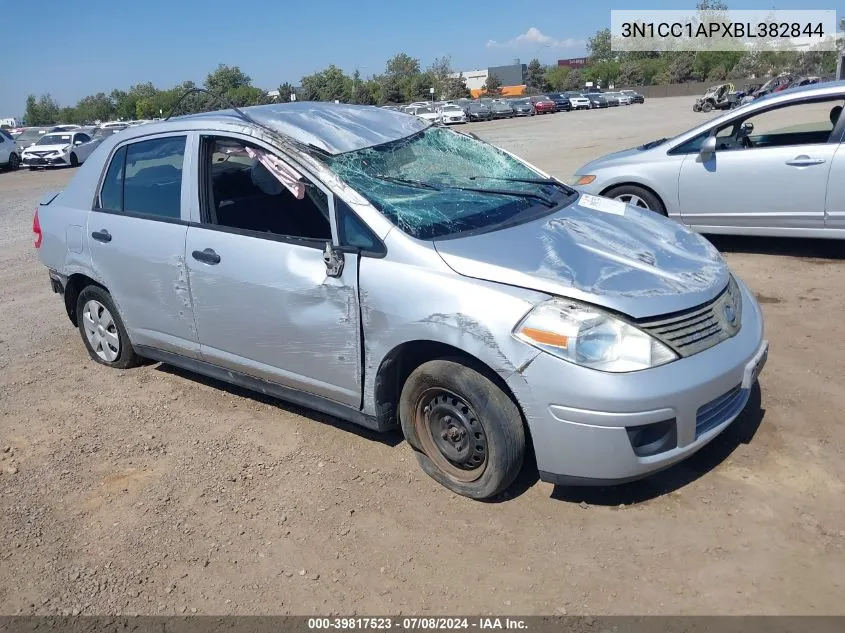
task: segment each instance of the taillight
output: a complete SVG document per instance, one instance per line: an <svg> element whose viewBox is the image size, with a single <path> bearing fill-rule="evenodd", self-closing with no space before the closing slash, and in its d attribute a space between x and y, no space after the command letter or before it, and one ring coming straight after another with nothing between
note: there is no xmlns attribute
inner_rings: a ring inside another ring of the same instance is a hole
<svg viewBox="0 0 845 633"><path fill-rule="evenodd" d="M34 245L36 249L40 248L42 241L43 237L42 232L40 225L38 213L38 209L36 208L34 216L32 229L35 236Z"/></svg>

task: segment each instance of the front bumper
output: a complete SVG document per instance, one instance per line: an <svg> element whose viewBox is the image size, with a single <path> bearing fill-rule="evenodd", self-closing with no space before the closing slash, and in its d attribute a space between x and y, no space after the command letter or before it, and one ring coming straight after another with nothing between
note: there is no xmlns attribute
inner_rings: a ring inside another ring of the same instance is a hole
<svg viewBox="0 0 845 633"><path fill-rule="evenodd" d="M767 358L768 342L763 339L763 319L759 306L744 284L740 284L743 300L742 327L735 336L699 353L653 369L623 374L605 373L581 367L544 353L539 354L522 372L510 376L509 383L523 408L530 428L541 479L558 484L581 485L609 485L637 479L668 467L690 456L713 439L733 422L747 404L753 385ZM671 443L662 445L657 453L642 455L635 452L633 434L636 427L644 428L658 423L658 428L672 428Z"/></svg>
<svg viewBox="0 0 845 633"><path fill-rule="evenodd" d="M443 122L445 124L455 124L466 123L466 117L464 116L453 117L444 117Z"/></svg>
<svg viewBox="0 0 845 633"><path fill-rule="evenodd" d="M37 157L28 155L22 157L21 165L25 167L38 167L61 166L67 166L70 164L64 156L56 157Z"/></svg>

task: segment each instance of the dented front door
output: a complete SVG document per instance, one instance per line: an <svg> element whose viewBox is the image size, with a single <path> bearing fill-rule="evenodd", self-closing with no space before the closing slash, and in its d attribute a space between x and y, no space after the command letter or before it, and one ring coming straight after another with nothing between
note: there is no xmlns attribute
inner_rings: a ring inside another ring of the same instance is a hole
<svg viewBox="0 0 845 633"><path fill-rule="evenodd" d="M272 237L264 238L191 226L187 232L186 253L190 275L190 284L203 359L214 364L357 407L361 402L360 335L356 255L347 253L340 277L329 277L321 246L316 244Z"/></svg>

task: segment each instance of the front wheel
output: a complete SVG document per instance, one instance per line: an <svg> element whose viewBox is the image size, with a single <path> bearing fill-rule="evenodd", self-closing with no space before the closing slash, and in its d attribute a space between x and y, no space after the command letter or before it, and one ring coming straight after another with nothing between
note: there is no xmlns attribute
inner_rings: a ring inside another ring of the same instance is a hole
<svg viewBox="0 0 845 633"><path fill-rule="evenodd" d="M702 105L702 111L706 113L711 111L713 108L713 103L709 101L708 101L703 104Z"/></svg>
<svg viewBox="0 0 845 633"><path fill-rule="evenodd" d="M666 215L665 207L657 196L653 193L645 188L634 185L624 185L608 190L603 196L610 198L615 199L645 210L650 210L661 214Z"/></svg>
<svg viewBox="0 0 845 633"><path fill-rule="evenodd" d="M9 157L8 168L10 171L14 171L18 169L20 165L20 159L16 153L11 153Z"/></svg>
<svg viewBox="0 0 845 633"><path fill-rule="evenodd" d="M70 163L71 167L78 167L80 163L79 162L78 158L75 153L71 153L70 158Z"/></svg>
<svg viewBox="0 0 845 633"><path fill-rule="evenodd" d="M412 372L403 386L399 406L401 425L406 439L414 450L423 470L436 481L457 494L475 499L488 499L504 491L516 478L521 468L525 451L525 435L521 414L513 400L493 381L457 359L444 359L424 363Z"/></svg>

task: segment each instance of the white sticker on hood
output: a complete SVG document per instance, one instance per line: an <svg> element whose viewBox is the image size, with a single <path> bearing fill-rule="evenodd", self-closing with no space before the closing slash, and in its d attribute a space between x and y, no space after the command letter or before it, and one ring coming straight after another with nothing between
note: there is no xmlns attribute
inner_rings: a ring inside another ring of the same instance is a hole
<svg viewBox="0 0 845 633"><path fill-rule="evenodd" d="M624 215L626 203L616 200L604 197L586 194L582 194L579 200L579 204L584 207L598 211L619 215Z"/></svg>

